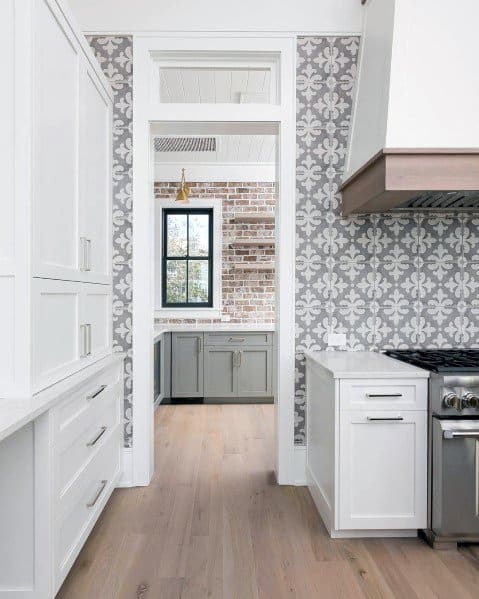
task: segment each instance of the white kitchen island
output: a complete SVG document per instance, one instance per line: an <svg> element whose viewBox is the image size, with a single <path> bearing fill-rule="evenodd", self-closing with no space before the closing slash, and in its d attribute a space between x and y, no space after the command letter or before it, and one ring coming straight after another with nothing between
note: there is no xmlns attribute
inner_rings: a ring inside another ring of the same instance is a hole
<svg viewBox="0 0 479 599"><path fill-rule="evenodd" d="M331 537L363 537L416 536L418 530L427 526L427 393L429 372L409 365L375 352L339 352L306 352L307 418L307 455L306 474L308 487L324 523Z"/></svg>

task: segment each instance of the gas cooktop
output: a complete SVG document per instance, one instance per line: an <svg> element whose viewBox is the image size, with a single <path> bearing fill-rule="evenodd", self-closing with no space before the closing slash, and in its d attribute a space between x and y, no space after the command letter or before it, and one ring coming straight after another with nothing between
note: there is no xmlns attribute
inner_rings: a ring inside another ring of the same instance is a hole
<svg viewBox="0 0 479 599"><path fill-rule="evenodd" d="M439 349L429 350L413 349L411 350L388 350L384 353L391 357L424 369L440 373L462 373L479 372L479 349Z"/></svg>

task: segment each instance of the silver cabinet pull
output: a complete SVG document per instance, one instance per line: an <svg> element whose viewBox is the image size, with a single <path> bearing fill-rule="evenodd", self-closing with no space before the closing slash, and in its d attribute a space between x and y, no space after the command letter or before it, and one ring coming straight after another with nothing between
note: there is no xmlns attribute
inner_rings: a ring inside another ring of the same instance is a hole
<svg viewBox="0 0 479 599"><path fill-rule="evenodd" d="M241 367L242 365L242 358L243 352L241 351L238 352L239 360L238 366Z"/></svg>
<svg viewBox="0 0 479 599"><path fill-rule="evenodd" d="M444 430L443 434L443 438L445 439L466 438L479 440L479 430Z"/></svg>
<svg viewBox="0 0 479 599"><path fill-rule="evenodd" d="M103 392L107 387L108 386L104 384L99 387L97 391L96 391L92 394L87 396L86 398L87 400L91 400L95 398Z"/></svg>
<svg viewBox="0 0 479 599"><path fill-rule="evenodd" d="M97 492L91 501L86 504L86 508L90 508L94 507L97 502L102 494L108 482L107 480L102 480L99 488Z"/></svg>
<svg viewBox="0 0 479 599"><path fill-rule="evenodd" d="M198 337L198 353L201 353L203 350L203 345L202 338L200 337Z"/></svg>
<svg viewBox="0 0 479 599"><path fill-rule="evenodd" d="M236 356L237 352L235 351L233 351L232 354L232 366L235 367L236 367L236 361L237 363Z"/></svg>
<svg viewBox="0 0 479 599"><path fill-rule="evenodd" d="M91 329L91 325L92 324L89 323L85 324L86 332L86 356L90 356L92 353L92 342Z"/></svg>
<svg viewBox="0 0 479 599"><path fill-rule="evenodd" d="M86 271L91 271L91 239L86 238L86 266Z"/></svg>
<svg viewBox="0 0 479 599"><path fill-rule="evenodd" d="M400 416L396 417L375 417L367 416L367 420L370 421L402 421L405 419L404 418Z"/></svg>
<svg viewBox="0 0 479 599"><path fill-rule="evenodd" d="M84 272L91 270L91 240L85 237L81 237L80 240L81 255L80 266L80 270Z"/></svg>
<svg viewBox="0 0 479 599"><path fill-rule="evenodd" d="M106 426L102 426L98 434L90 441L86 443L86 446L89 447L93 447L100 439L104 434L106 432L107 428Z"/></svg>
<svg viewBox="0 0 479 599"><path fill-rule="evenodd" d="M87 325L84 324L80 325L80 358L84 358L88 355L87 350L87 337L86 326Z"/></svg>
<svg viewBox="0 0 479 599"><path fill-rule="evenodd" d="M229 342L236 342L240 343L245 341L246 339L243 337L230 337L229 340Z"/></svg>
<svg viewBox="0 0 479 599"><path fill-rule="evenodd" d="M380 394L372 393L366 393L366 397L371 398L385 398L402 397L402 394L400 393Z"/></svg>

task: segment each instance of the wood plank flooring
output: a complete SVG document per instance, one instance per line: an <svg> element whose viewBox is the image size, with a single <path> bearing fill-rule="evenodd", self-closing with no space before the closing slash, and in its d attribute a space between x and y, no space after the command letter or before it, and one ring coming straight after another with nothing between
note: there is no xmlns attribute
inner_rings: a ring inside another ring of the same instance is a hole
<svg viewBox="0 0 479 599"><path fill-rule="evenodd" d="M306 488L276 486L273 475L273 405L175 405L160 407L156 413L156 472L150 488L116 490L58 595L62 599L274 599L292 598L305 599L433 599L479 598L479 546L465 546L456 551L434 552L420 540L331 540L327 535Z"/></svg>

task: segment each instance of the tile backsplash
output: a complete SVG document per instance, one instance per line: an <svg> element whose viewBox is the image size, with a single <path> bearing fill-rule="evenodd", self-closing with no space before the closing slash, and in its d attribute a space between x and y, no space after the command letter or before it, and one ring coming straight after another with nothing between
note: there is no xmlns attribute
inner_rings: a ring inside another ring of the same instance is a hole
<svg viewBox="0 0 479 599"><path fill-rule="evenodd" d="M259 238L274 238L274 223L247 223L235 222L235 217L243 212L274 212L276 203L275 184L271 182L188 182L192 199L189 206L194 207L195 199L211 199L222 203L222 314L229 318L230 323L266 324L275 322L275 272L233 270L233 264L244 263L251 264L274 261L275 251L272 246L241 246L234 243L240 240L253 240ZM155 182L155 199L174 199L178 190L178 182ZM168 322L185 322L185 319L168 319ZM201 322L218 322L218 320L201 319Z"/></svg>
<svg viewBox="0 0 479 599"><path fill-rule="evenodd" d="M327 332L346 333L347 345L336 349L365 350L396 348L479 347L479 215L411 213L387 214L342 218L341 213L341 197L339 190L346 157L359 38L321 38L298 39L297 92L297 158L296 353L295 440L298 445L305 443L305 376L303 350L327 350Z"/></svg>

